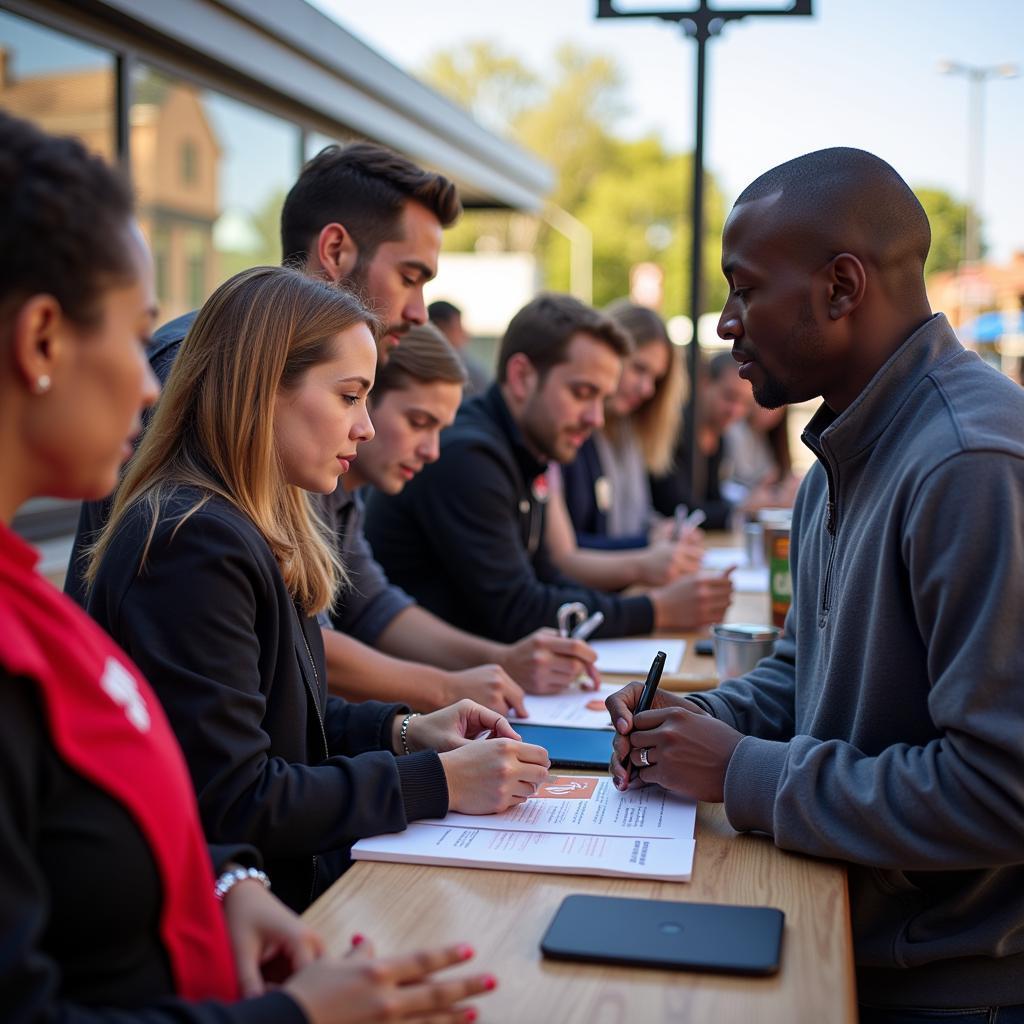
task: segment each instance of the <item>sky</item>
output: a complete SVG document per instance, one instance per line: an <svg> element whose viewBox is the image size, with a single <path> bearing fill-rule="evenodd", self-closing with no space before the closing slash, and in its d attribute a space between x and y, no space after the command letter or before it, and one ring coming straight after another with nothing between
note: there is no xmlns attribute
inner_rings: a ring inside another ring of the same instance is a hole
<svg viewBox="0 0 1024 1024"><path fill-rule="evenodd" d="M845 144L870 150L890 162L913 186L940 186L962 199L967 193L969 85L965 76L939 74L938 63L943 57L979 67L1015 62L1024 74L1024 0L813 0L813 17L754 17L731 23L709 43L704 163L716 176L729 202L759 173L802 152ZM628 112L617 128L627 138L658 132L673 149L689 149L693 146L695 45L674 26L654 18L596 20L596 0L375 0L310 0L315 5L403 69L415 74L434 52L477 39L493 40L543 74L556 47L565 41L617 58L623 72ZM991 79L984 87L983 185L980 205L990 260L1004 262L1024 245L1024 77ZM618 10L693 6L692 0L618 0ZM745 6L785 6L777 0L745 0ZM739 6L738 0L717 0L716 7Z"/></svg>

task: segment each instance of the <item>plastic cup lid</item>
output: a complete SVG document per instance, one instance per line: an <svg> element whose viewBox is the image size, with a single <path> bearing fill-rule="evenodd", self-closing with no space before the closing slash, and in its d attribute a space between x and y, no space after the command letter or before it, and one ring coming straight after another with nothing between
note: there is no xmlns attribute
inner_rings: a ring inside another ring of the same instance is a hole
<svg viewBox="0 0 1024 1024"><path fill-rule="evenodd" d="M781 631L776 626L741 623L718 624L711 628L715 635L724 639L730 639L754 641L775 640Z"/></svg>

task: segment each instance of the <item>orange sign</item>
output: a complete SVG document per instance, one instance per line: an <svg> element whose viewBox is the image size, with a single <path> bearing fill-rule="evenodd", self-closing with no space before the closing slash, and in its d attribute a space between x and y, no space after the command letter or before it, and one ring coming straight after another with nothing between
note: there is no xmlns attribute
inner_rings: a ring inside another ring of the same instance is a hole
<svg viewBox="0 0 1024 1024"><path fill-rule="evenodd" d="M599 779L595 777L553 777L541 785L533 799L590 799L595 792Z"/></svg>

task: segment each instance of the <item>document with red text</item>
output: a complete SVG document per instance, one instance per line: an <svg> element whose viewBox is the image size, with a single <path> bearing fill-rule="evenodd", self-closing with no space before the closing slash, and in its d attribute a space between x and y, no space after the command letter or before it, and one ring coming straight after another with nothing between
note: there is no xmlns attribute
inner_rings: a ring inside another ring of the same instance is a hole
<svg viewBox="0 0 1024 1024"><path fill-rule="evenodd" d="M443 819L414 822L404 832L360 840L352 849L353 859L541 872L647 878L668 881L688 881L692 874L696 804L672 795L655 785L620 793L606 776L553 776L542 785L536 796L499 815L465 815L453 812Z"/></svg>

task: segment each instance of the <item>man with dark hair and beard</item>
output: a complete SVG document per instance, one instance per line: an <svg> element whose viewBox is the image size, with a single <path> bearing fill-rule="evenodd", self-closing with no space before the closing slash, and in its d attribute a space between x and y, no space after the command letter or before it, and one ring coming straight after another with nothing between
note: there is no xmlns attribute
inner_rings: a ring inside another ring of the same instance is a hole
<svg viewBox="0 0 1024 1024"><path fill-rule="evenodd" d="M655 783L699 800L722 801L734 829L768 833L780 848L847 862L862 1024L908 1021L1023 1021L1024 1013L1024 659L1019 626L1024 586L1024 391L961 346L943 315L930 313L922 274L931 239L926 215L908 186L888 164L860 150L829 149L798 158L766 172L741 194L724 227L722 267L731 290L718 326L763 407L824 398L802 438L818 459L796 498L791 540L792 606L774 653L749 673L710 692L684 697L660 691L653 710L633 716L640 688L633 684L607 700L617 732L612 770L620 787L629 785L622 758L638 768L639 784Z"/></svg>
<svg viewBox="0 0 1024 1024"><path fill-rule="evenodd" d="M401 155L374 143L328 146L306 164L286 198L281 215L282 262L356 290L386 326L377 351L381 365L409 327L427 322L423 286L435 276L443 232L462 212L456 186L443 175L423 169ZM323 629L331 668L346 683L368 669L367 645L394 657L423 662L459 675L459 694L471 694L491 706L495 680L504 694L517 694L516 682L531 691L565 688L596 656L585 644L542 633L513 638L514 644L492 644L453 628L421 608L397 587L391 586L363 537L361 500L341 487L325 500L324 516L339 538L342 559L356 584L335 623L337 629ZM84 607L86 600L83 553L109 517L109 501L84 503L65 584L65 591ZM168 323L154 334L148 358L161 383L166 381L183 340L197 314L193 311Z"/></svg>

